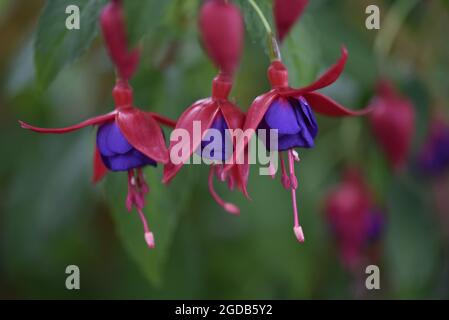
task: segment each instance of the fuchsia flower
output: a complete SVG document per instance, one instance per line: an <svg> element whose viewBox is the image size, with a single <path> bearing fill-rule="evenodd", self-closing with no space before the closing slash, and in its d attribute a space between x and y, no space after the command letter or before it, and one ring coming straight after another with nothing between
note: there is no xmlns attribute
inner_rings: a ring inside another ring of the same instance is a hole
<svg viewBox="0 0 449 320"><path fill-rule="evenodd" d="M172 142L170 146L170 153L175 145L182 150L189 150L181 155L181 163L177 164L170 162L165 166L163 182L168 183L174 178L183 165L196 150L202 151L211 141L207 137L208 129L215 129L220 131L222 140L220 144L223 146L222 150L212 150L218 154L214 157L219 163L211 165L209 177L209 190L215 201L227 211L233 214L239 214L239 208L231 203L224 202L216 193L213 186L213 179L214 173L222 181L228 181L228 185L231 190L236 186L248 197L246 187L248 176L248 162L241 164L233 164L231 170L224 172L223 169L224 164L231 156L235 156L233 152L226 152L225 147L227 134L225 130L229 129L233 130L241 128L243 125L245 115L237 106L228 100L228 96L232 86L232 82L227 78L222 75L218 75L213 81L212 94L210 98L203 99L196 102L187 109L180 117L177 122L175 129L185 129L189 134L189 141L183 141L189 145L184 146L179 142ZM199 135L194 135L194 121L201 122L201 130Z"/></svg>
<svg viewBox="0 0 449 320"><path fill-rule="evenodd" d="M381 80L378 84L376 96L371 103L371 107L373 107L373 111L370 117L370 122L375 138L383 150L392 167L396 170L402 170L406 164L410 149L413 136L415 129L415 112L411 101L405 97L401 96L395 89L390 81L386 80Z"/></svg>
<svg viewBox="0 0 449 320"><path fill-rule="evenodd" d="M294 162L300 160L294 148L298 147L309 148L314 146L314 139L318 132L318 127L312 110L322 114L335 117L363 115L370 111L369 109L354 111L347 109L331 99L316 91L330 85L337 80L343 70L347 57L347 51L343 47L341 59L315 82L303 88L297 89L291 88L288 83L288 71L280 60L273 61L268 70L268 77L271 84L272 90L256 98L248 110L243 131L261 129L277 129L279 134L278 150L271 150L270 141L266 141L267 148L272 151L281 151L280 155L282 174L282 183L286 189L291 189L294 215L294 232L299 242L304 242L303 228L300 226L296 201L296 191L298 184L294 168ZM282 152L287 152L289 161L288 172L282 156ZM238 154L243 150L237 150Z"/></svg>
<svg viewBox="0 0 449 320"><path fill-rule="evenodd" d="M278 131L278 147L274 150L270 139L265 139L265 145L269 151L279 151L282 173L281 180L284 187L291 190L294 221L293 229L298 242L304 242L304 233L299 221L296 197L296 191L298 187L298 181L295 174L294 161L300 162L298 153L293 148L310 148L314 146L314 140L318 133L318 127L312 110L325 115L334 117L363 115L371 110L354 111L347 109L341 105L317 91L330 85L336 81L342 72L348 56L347 50L343 47L341 59L322 75L318 80L303 88L295 89L290 87L288 81L288 70L281 61L277 41L272 38L271 32L267 29L272 51L276 55L268 69L268 76L272 89L256 98L248 110L243 130L246 135L247 139L243 136L239 137L237 155L241 155L248 141L257 129L274 129ZM279 39L283 39L304 10L308 1L288 1L275 1L273 8ZM288 174L286 167L282 152L288 153Z"/></svg>
<svg viewBox="0 0 449 320"><path fill-rule="evenodd" d="M150 248L154 248L154 237L148 226L147 221L142 211L145 204L145 195L150 191L143 175L142 168L147 165L155 166L159 163L168 163L168 153L163 134L158 122L169 126L174 126L175 122L151 112L144 112L134 107L132 90L127 81L134 71L137 63L135 53L128 54L126 43L124 27L121 15L120 1L113 1L103 9L101 17L103 33L111 56L117 67L119 78L112 92L115 103L115 110L107 114L92 118L73 126L57 129L38 128L20 121L22 128L41 133L61 134L71 132L89 126L98 126L97 137L94 152L93 183L98 182L108 171L128 171L128 194L126 200L126 207L130 212L134 206L137 210L143 225L147 244Z"/></svg>
<svg viewBox="0 0 449 320"><path fill-rule="evenodd" d="M342 181L329 192L325 202L325 214L340 253L340 257L344 266L351 270L359 264L369 248L378 242L383 231L385 222L385 218L381 211L375 207L371 191L364 180L358 169L350 168L345 173Z"/></svg>
<svg viewBox="0 0 449 320"><path fill-rule="evenodd" d="M222 70L212 82L212 96L198 101L185 110L178 120L175 129L183 129L189 133L189 140L182 143L172 141L170 148L171 153L175 147L188 151L181 155L180 163L169 162L165 167L163 182L168 183L174 178L183 165L195 151L201 152L212 142L209 136L210 129L219 130L222 141L220 140L221 150L213 150L214 154L210 157L218 162L211 165L209 176L209 190L215 201L227 211L232 214L239 214L239 208L233 204L223 201L214 190L213 183L214 174L222 181L228 181L228 187L232 190L235 186L247 196L246 186L249 172L248 161L241 164L233 164L230 170L223 171L224 163L235 156L232 141L230 143L233 150L226 150L227 130L241 129L244 122L245 115L235 104L229 101L228 97L232 87L232 76L237 67L240 57L243 44L243 23L239 9L229 1L219 0L210 0L205 2L201 9L199 22L201 34L207 52L215 64ZM194 135L194 122L200 123L200 135Z"/></svg>
<svg viewBox="0 0 449 320"><path fill-rule="evenodd" d="M274 17L277 28L278 38L282 42L287 34L288 34L292 27L301 15L308 3L308 0L274 0L273 9L274 13Z"/></svg>

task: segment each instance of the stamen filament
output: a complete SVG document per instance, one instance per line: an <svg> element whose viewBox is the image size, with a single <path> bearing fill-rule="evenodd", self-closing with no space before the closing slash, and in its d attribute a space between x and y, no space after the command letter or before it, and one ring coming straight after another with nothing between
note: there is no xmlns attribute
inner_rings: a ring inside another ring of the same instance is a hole
<svg viewBox="0 0 449 320"><path fill-rule="evenodd" d="M292 200L294 219L294 231L295 235L299 242L304 242L304 236L302 228L300 225L299 220L297 205L296 195L297 183L297 179L295 175L294 164L295 161L293 153L291 149L288 152L289 165L290 177L292 183L291 184L291 190Z"/></svg>
<svg viewBox="0 0 449 320"><path fill-rule="evenodd" d="M147 193L149 193L149 187L145 180L142 167L137 169L137 174L138 186L144 197Z"/></svg>
<svg viewBox="0 0 449 320"><path fill-rule="evenodd" d="M279 155L281 166L282 175L281 177L281 181L285 189L290 189L291 183L289 178L287 174L285 163L281 152L280 151Z"/></svg>
<svg viewBox="0 0 449 320"><path fill-rule="evenodd" d="M238 215L240 214L240 210L238 207L231 203L226 202L222 199L220 197L216 192L213 185L214 172L216 168L213 164L212 164L209 172L209 176L208 180L209 188L210 193L216 202L228 212L234 215Z"/></svg>
<svg viewBox="0 0 449 320"><path fill-rule="evenodd" d="M137 212L138 212L140 218L143 225L144 231L144 236L147 244L150 249L151 247L151 249L155 247L154 237L153 233L149 229L147 220L141 208L137 208Z"/></svg>

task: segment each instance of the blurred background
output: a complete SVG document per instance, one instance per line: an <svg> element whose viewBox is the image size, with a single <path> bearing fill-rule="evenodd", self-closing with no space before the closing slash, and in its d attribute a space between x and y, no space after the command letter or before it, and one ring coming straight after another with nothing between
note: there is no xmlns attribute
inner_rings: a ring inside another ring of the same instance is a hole
<svg viewBox="0 0 449 320"><path fill-rule="evenodd" d="M36 134L19 128L18 119L43 127L59 127L79 122L89 117L109 112L113 106L111 92L115 76L98 31L97 18L105 0L60 0L46 1L0 0L0 286L0 299L28 298L273 299L354 299L449 298L449 213L448 208L449 182L447 166L432 175L420 171L419 158L428 143L432 119L448 117L449 1L313 0L282 47L284 60L289 69L291 85L296 87L309 83L338 58L342 43L348 47L349 59L343 76L324 92L348 107L356 109L368 106L377 94L376 85L380 78L388 78L415 115L405 162L400 171L392 168L368 118L327 118L317 115L320 131L314 149L300 151L298 202L306 243L298 244L292 231L290 192L284 190L279 181L258 174L253 165L249 183L250 202L237 192L229 192L224 184L217 184L218 192L226 199L241 206L240 218L226 214L212 199L207 190L208 166L185 166L169 187L161 184L162 167L144 169L151 191L145 211L156 237L157 247L151 251L146 248L137 214L125 210L126 173L111 174L95 187L90 182L95 131L89 128L62 136ZM176 119L192 102L210 95L211 81L217 71L201 49L196 20L201 0L124 0L130 41L142 44L143 52L138 73L132 81L137 106ZM358 263L347 266L338 237L344 228L335 228L327 201L329 193L338 189L348 167L358 169L376 206L383 213L381 227L375 239L360 249ZM243 110L247 110L253 99L270 88L265 74L269 63L262 25L245 0L239 0L247 24L245 50L231 97ZM81 31L65 31L65 6L76 3L81 9ZM365 266L372 263L380 267L381 290L364 290ZM72 264L79 266L81 273L81 290L70 291L65 288L66 267ZM381 30L367 30L365 8L371 4L380 6ZM271 22L271 0L259 0L260 6ZM449 144L442 144L439 151L449 150Z"/></svg>

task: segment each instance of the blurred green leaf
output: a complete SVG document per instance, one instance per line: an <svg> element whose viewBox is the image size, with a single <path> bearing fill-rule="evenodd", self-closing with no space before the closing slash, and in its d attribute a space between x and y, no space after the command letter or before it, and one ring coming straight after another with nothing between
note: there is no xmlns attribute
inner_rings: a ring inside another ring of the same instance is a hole
<svg viewBox="0 0 449 320"><path fill-rule="evenodd" d="M249 0L237 0L236 3L239 4L242 10L245 22L245 25L247 29L247 33L250 37L253 42L257 42L263 47L266 52L268 52L268 46L267 33L260 18L254 9L248 1ZM272 0L258 0L257 3L271 27L273 32L275 32L272 15Z"/></svg>
<svg viewBox="0 0 449 320"><path fill-rule="evenodd" d="M435 231L434 219L431 215L432 211L423 199L425 195L425 187L415 184L406 175L396 179L390 187L388 197L388 222L386 244L387 263L389 272L389 278L397 295L406 298L416 298L420 296L432 279L439 256L438 237Z"/></svg>
<svg viewBox="0 0 449 320"><path fill-rule="evenodd" d="M304 85L314 80L320 66L321 53L319 47L311 36L311 32L308 30L310 26L304 23L302 23L295 26L287 38L282 49L282 56L289 71L289 79L292 85L295 86Z"/></svg>
<svg viewBox="0 0 449 320"><path fill-rule="evenodd" d="M163 274L174 234L181 214L188 206L190 196L194 189L189 186L193 170L185 170L179 174L183 177L178 177L181 183L174 183L169 187L162 184L158 176L160 173L151 168L145 171L150 190L150 194L146 198L147 202L144 212L148 220L150 228L154 234L156 247L152 249L148 248L144 239L144 233L140 220L136 211L128 212L125 206L127 179L126 174L108 174L106 186L108 203L110 204L117 230L125 249L139 266L146 278L155 286L160 286L163 281Z"/></svg>
<svg viewBox="0 0 449 320"><path fill-rule="evenodd" d="M44 89L48 86L65 66L73 62L83 54L90 46L98 31L97 22L99 13L106 0L50 0L47 3L40 18L35 37L35 56L34 58L36 67L38 84L39 88ZM77 5L80 9L80 30L68 30L66 27L66 20L68 16L65 12L67 5Z"/></svg>
<svg viewBox="0 0 449 320"><path fill-rule="evenodd" d="M160 0L141 0L137 1L133 0L128 0L124 2L124 6L126 17L127 31L131 45L135 45L139 41L151 32L155 32L165 16L170 1Z"/></svg>

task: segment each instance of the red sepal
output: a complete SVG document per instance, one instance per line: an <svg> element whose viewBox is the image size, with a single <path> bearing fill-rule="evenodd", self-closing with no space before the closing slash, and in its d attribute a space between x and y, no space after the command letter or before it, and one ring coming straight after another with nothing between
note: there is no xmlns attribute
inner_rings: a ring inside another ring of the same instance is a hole
<svg viewBox="0 0 449 320"><path fill-rule="evenodd" d="M278 92L275 90L271 90L271 91L256 98L250 107L246 115L245 123L243 129L244 134L248 129L252 129L249 135L243 134L245 135L237 137L238 140L235 153L237 158L241 157L249 141L255 133L259 124L262 120L269 107L276 97L278 97ZM225 172L231 169L232 165L225 165Z"/></svg>
<svg viewBox="0 0 449 320"><path fill-rule="evenodd" d="M166 147L164 137L161 129L155 119L150 114L135 108L122 108L117 111L116 122L128 142L135 148L147 156L156 161L165 164L169 161L168 151Z"/></svg>
<svg viewBox="0 0 449 320"><path fill-rule="evenodd" d="M283 92L283 96L298 96L303 94L303 93L315 91L326 87L330 85L336 81L339 77L343 71L348 57L348 52L346 48L342 46L341 53L341 58L313 83L305 87L297 89L293 89Z"/></svg>
<svg viewBox="0 0 449 320"><path fill-rule="evenodd" d="M168 127L175 128L176 126L176 121L168 118L166 117L153 112L146 112L150 115L160 124L164 125Z"/></svg>
<svg viewBox="0 0 449 320"><path fill-rule="evenodd" d="M107 174L108 170L104 164L100 154L96 142L95 144L94 151L93 168L93 172L92 181L94 184L98 182Z"/></svg>
<svg viewBox="0 0 449 320"><path fill-rule="evenodd" d="M28 124L24 122L19 120L20 125L22 128L31 130L39 133L50 134L62 134L67 133L78 130L85 127L95 125L100 125L106 122L110 121L114 119L117 113L115 110L107 114L91 118L78 124L71 126L63 128L45 128L35 127Z"/></svg>
<svg viewBox="0 0 449 320"><path fill-rule="evenodd" d="M189 141L183 140L184 144L188 142L188 146L180 145L178 141L170 143L170 150L175 144L183 150L185 146L189 153L182 154L181 161L182 163L178 164L174 164L171 162L167 163L164 169L163 183L169 183L173 179L176 174L182 167L184 162L188 160L193 153L199 146L206 132L211 126L213 121L219 110L218 104L210 98L207 98L196 102L187 109L184 112L177 121L176 129L183 129L187 131L189 135ZM193 121L197 121L201 122L201 128L200 135L196 136L193 132Z"/></svg>
<svg viewBox="0 0 449 320"><path fill-rule="evenodd" d="M229 185L231 189L235 184L243 194L249 199L249 196L247 190L247 184L249 173L249 160L247 152L247 149L245 149L245 160L243 164L233 164L234 168L230 172L228 178ZM243 127L245 119L245 114L236 106L227 100L226 102L220 104L220 109L222 113L226 123L229 129L233 130L240 129ZM233 153L234 161L236 161L235 143Z"/></svg>
<svg viewBox="0 0 449 320"><path fill-rule="evenodd" d="M328 97L320 93L316 92L304 93L303 96L314 111L327 116L337 117L350 116L360 116L365 115L372 111L372 108L368 108L361 110L351 110L344 107L335 101Z"/></svg>

